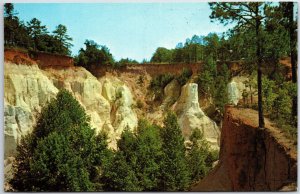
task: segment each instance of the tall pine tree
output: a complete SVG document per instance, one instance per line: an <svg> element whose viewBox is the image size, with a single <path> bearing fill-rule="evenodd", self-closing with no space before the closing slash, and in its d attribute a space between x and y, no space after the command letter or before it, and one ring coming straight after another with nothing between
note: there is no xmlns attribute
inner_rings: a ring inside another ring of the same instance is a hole
<svg viewBox="0 0 300 194"><path fill-rule="evenodd" d="M257 75L258 91L258 97L259 127L264 129L264 123L262 93L262 59L263 61L262 54L262 23L264 22L266 15L265 17L264 11L267 6L267 3L259 2L215 2L213 3L209 3L212 12L210 16L211 19L218 20L222 23L227 24L232 22L236 22L236 26L235 29L246 28L250 30L253 29L255 30L256 52Z"/></svg>
<svg viewBox="0 0 300 194"><path fill-rule="evenodd" d="M161 172L161 176L160 191L182 191L186 190L190 183L189 176L189 171L187 165L187 161L185 155L185 150L184 139L182 135L182 132L177 121L177 116L173 113L169 112L166 117L164 121L164 126L161 131L161 135L163 144L163 162Z"/></svg>

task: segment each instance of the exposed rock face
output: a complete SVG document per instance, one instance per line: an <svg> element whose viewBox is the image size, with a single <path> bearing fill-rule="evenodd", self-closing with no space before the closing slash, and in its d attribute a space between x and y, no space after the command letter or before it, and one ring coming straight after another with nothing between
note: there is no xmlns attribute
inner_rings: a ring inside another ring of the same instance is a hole
<svg viewBox="0 0 300 194"><path fill-rule="evenodd" d="M8 191L12 189L10 184L7 182L13 178L13 171L12 173L13 169L13 163L15 158L13 157L8 157L8 158L4 160L4 191Z"/></svg>
<svg viewBox="0 0 300 194"><path fill-rule="evenodd" d="M165 97L161 106L161 109L163 109L167 108L171 105L175 103L178 98L179 98L181 89L179 84L177 80L175 79L173 79L164 89L164 95Z"/></svg>
<svg viewBox="0 0 300 194"><path fill-rule="evenodd" d="M4 131L5 137L5 159L15 153L16 147L22 136L30 132L36 123L36 119L42 108L53 98L54 98L60 89L64 88L72 92L75 97L85 109L87 114L91 117L91 125L95 128L97 132L104 130L108 131L111 140L110 147L116 147L116 139L118 139L124 128L127 127L132 130L137 126L137 116L132 109L133 100L130 89L122 82L116 78L112 79L102 78L107 81L103 84L103 80L99 80L83 68L79 67L74 68L56 69L49 69L43 70L39 69L37 65L28 66L5 63L4 88L5 93L4 100L4 107L5 127ZM119 99L115 99L117 93L121 95Z"/></svg>
<svg viewBox="0 0 300 194"><path fill-rule="evenodd" d="M118 79L114 77L109 78L105 76L105 77L100 78L100 82L103 83L102 94L112 105L112 108L110 113L111 117L110 121L106 121L104 130L108 133L111 144L112 147L116 148L116 142L125 128L133 129L137 127L138 121L136 113L132 109L134 102L133 97L129 88L122 82Z"/></svg>
<svg viewBox="0 0 300 194"><path fill-rule="evenodd" d="M246 82L249 82L249 78L244 76L235 76L237 77L233 77L231 81L228 85L228 91L229 103L235 105L236 105L240 102L239 101L243 99L243 97L242 95L244 90L249 94L248 97L249 99L250 97L250 92L252 92L254 100L256 101L257 96L258 95L254 93L255 88L252 88L250 91L250 87L246 87ZM255 82L256 83L251 83L253 84L257 83Z"/></svg>
<svg viewBox="0 0 300 194"><path fill-rule="evenodd" d="M40 111L41 107L45 105L49 100L55 96L58 91L53 85L51 81L44 75L36 65L31 66L8 64L10 65L5 65L4 86L5 93L4 97L5 101L5 104L10 104L10 105L22 107L24 109L29 112L34 111Z"/></svg>
<svg viewBox="0 0 300 194"><path fill-rule="evenodd" d="M183 134L186 139L191 135L192 130L197 128L202 131L204 137L210 144L212 149L219 149L219 142L220 132L215 122L205 115L205 114L201 109L199 105L198 98L198 85L194 83L189 83L184 85L181 90L181 94L179 100L174 104L174 109L177 114L179 119L179 123L183 131Z"/></svg>
<svg viewBox="0 0 300 194"><path fill-rule="evenodd" d="M269 121L265 118L266 129L262 130L258 130L258 118L256 111L249 109L239 109L227 106L222 129L221 142L220 161L216 168L196 186L191 191L278 191L286 185L297 182L297 153L292 141L287 139L279 129L273 127Z"/></svg>
<svg viewBox="0 0 300 194"><path fill-rule="evenodd" d="M5 157L14 153L17 144L20 140L22 135L27 134L32 128L35 122L35 118L38 112L40 112L42 107L52 98L55 97L58 90L53 85L51 81L43 74L42 74L37 65L30 66L22 65L9 64L5 63L4 82L4 113L5 127L4 131L5 137Z"/></svg>
<svg viewBox="0 0 300 194"><path fill-rule="evenodd" d="M5 137L5 158L10 155L13 155L16 150L17 143L19 143L22 135L23 135L29 132L33 125L33 120L32 113L27 111L21 107L17 106L13 106L8 104L4 107L5 127L4 133Z"/></svg>
<svg viewBox="0 0 300 194"><path fill-rule="evenodd" d="M105 123L111 120L110 119L111 106L110 102L101 95L103 85L90 73L80 66L76 68L68 68L57 70L59 69L47 69L43 71L53 82L55 86L59 89L64 88L72 92L75 97L85 109L87 114L91 117L91 125L95 128L97 132L101 131Z"/></svg>
<svg viewBox="0 0 300 194"><path fill-rule="evenodd" d="M133 99L128 87L124 85L117 87L116 89L118 95L119 93L119 99L117 99L117 108L115 116L114 124L115 130L121 133L122 132L124 128L128 127L131 129L136 127L137 125L137 115L133 112L132 107L133 103Z"/></svg>
<svg viewBox="0 0 300 194"><path fill-rule="evenodd" d="M198 97L197 84L188 84L181 88L177 81L173 80L164 90L166 98L160 107L155 107L155 111L149 111L152 107L151 101L145 104L146 108L137 108L136 103L134 99L147 102L147 85L149 85L151 77L145 73L145 78L143 83L137 86L137 80L139 80L136 74L127 73L116 75L109 73L97 79L89 72L81 67L47 68L41 69L36 65L18 65L7 62L5 62L4 104L5 110L4 114L5 124L5 164L6 180L10 178L11 164L16 147L22 136L29 133L34 127L37 118L42 109L50 100L54 98L60 89L68 89L83 107L88 115L91 117L91 125L95 128L97 132L106 131L110 141L109 146L116 149L116 143L124 129L128 127L131 130L137 127L138 119L137 110L140 118L144 117L157 124L162 125L164 114L167 109L174 109L178 114L179 121L186 139L189 137L192 129L197 128L203 132L205 137L212 146L213 149L218 149L219 131L215 123L206 116L199 106Z"/></svg>
<svg viewBox="0 0 300 194"><path fill-rule="evenodd" d="M236 83L236 86L240 94L242 93L244 89L245 89L249 90L250 89L246 87L245 83L249 81L249 78L244 76L235 76L237 77L233 77L232 80L233 81Z"/></svg>
<svg viewBox="0 0 300 194"><path fill-rule="evenodd" d="M235 81L233 80L229 83L228 84L228 95L229 103L235 105L237 105L241 97L239 90Z"/></svg>

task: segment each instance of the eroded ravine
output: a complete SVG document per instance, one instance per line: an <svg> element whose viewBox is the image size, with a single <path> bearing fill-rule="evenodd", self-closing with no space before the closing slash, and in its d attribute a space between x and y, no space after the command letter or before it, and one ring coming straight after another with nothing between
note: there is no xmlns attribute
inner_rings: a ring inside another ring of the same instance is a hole
<svg viewBox="0 0 300 194"><path fill-rule="evenodd" d="M84 108L86 112L91 118L91 125L95 128L98 133L102 130L107 132L109 140L109 145L112 149L116 149L116 143L125 127L131 130L136 129L139 118L145 118L155 123L162 125L164 116L168 109L178 112L179 123L187 140L191 130L197 128L203 132L205 137L209 142L213 149L219 149L220 132L213 120L206 116L199 106L197 84L188 83L182 87L173 82L169 83L165 88L164 101L162 105L154 107L148 94L148 86L152 77L148 74L143 75L143 83L137 83L141 75L126 73L117 75L109 72L105 76L96 77L82 67L48 68L41 69L36 65L30 65L14 64L9 62L5 62L4 67L4 85L5 95L4 100L5 116L5 157L6 181L11 175L11 164L16 151L16 147L22 137L31 132L42 109L51 99L55 97L59 90L63 88L69 90ZM138 107L137 102L143 103L143 107ZM149 111L150 107L154 110Z"/></svg>

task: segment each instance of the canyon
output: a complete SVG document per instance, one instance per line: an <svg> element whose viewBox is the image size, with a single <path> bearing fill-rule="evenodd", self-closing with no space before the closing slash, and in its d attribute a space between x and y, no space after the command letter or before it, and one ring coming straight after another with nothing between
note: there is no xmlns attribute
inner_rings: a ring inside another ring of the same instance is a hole
<svg viewBox="0 0 300 194"><path fill-rule="evenodd" d="M139 119L144 118L155 124L162 125L165 113L170 110L175 112L184 137L187 142L193 129L200 129L212 150L220 150L219 162L207 176L193 187L192 191L260 191L281 190L285 185L295 184L297 179L297 153L292 142L285 138L283 134L267 120L266 130L257 130L257 113L253 110L227 106L224 115L221 128L209 117L206 111L211 105L209 99L199 96L198 85L189 80L183 87L175 80L171 81L164 89L164 97L160 105L153 102L154 96L148 89L151 79L158 73L170 72L174 74L179 74L185 66L180 64L173 68L169 65L158 65L159 71L153 66L129 66L124 69L115 70L105 67L88 71L84 68L71 65L62 66L58 65L42 65L25 55L20 58L13 57L4 63L4 119L5 123L4 134L5 141L4 158L5 182L11 178L12 166L17 146L23 136L31 132L35 125L37 119L44 106L54 98L60 89L66 89L71 92L83 107L91 119L91 124L98 133L105 131L108 135L110 149L116 149L116 143L124 129L135 130ZM241 92L246 88L244 82L248 78L237 76L228 84L229 100L233 105L237 105L242 98ZM195 74L201 68L195 64L189 65ZM291 190L296 190L293 186Z"/></svg>
<svg viewBox="0 0 300 194"><path fill-rule="evenodd" d="M192 129L197 128L203 132L205 137L211 145L212 149L219 149L220 132L214 121L204 114L198 102L198 95L197 84L188 83L180 89L179 83L173 82L166 86L164 102L161 106L153 107L151 101L152 96L147 89L151 79L150 74L138 75L133 73L113 74L109 73L100 77L96 77L82 67L69 67L59 68L51 67L42 69L36 64L15 64L6 60L4 67L4 116L5 126L4 130L5 146L4 154L5 164L5 181L11 179L12 165L17 145L24 136L32 131L43 107L55 97L59 90L63 88L69 90L84 108L86 112L91 118L91 126L95 128L97 132L104 131L108 134L109 144L109 148L116 149L116 143L125 128L132 130L136 129L138 123L138 119L145 118L154 123L162 125L162 122L167 109L176 110L184 110L179 115L179 123L184 132L187 141ZM144 84L137 84L139 76L144 76ZM138 108L137 101L144 105ZM179 99L174 102L172 99Z"/></svg>

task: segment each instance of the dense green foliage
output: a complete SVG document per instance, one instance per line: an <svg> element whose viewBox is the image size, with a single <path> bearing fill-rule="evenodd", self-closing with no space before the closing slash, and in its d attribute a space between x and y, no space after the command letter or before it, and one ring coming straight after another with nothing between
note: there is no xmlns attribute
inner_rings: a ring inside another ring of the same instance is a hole
<svg viewBox="0 0 300 194"><path fill-rule="evenodd" d="M206 97L207 98L212 99L212 101L216 108L222 113L223 113L225 104L228 102L227 87L228 82L229 84L230 78L230 73L228 68L226 64L222 64L218 68L216 63L213 58L214 57L210 57L204 62L202 70L198 75L196 81L198 84L200 93Z"/></svg>
<svg viewBox="0 0 300 194"><path fill-rule="evenodd" d="M115 154L110 164L106 165L103 172L103 182L107 191L152 191L159 190L158 185L161 165L162 149L162 144L160 139L158 127L150 125L146 120L140 120L137 131L136 133L126 130L122 133L121 138L118 142L118 150Z"/></svg>
<svg viewBox="0 0 300 194"><path fill-rule="evenodd" d="M226 64L223 64L219 69L217 72L217 76L215 78L214 85L213 98L215 107L222 113L224 112L225 103L226 105L228 102L228 91L227 86L230 80L230 74L228 68Z"/></svg>
<svg viewBox="0 0 300 194"><path fill-rule="evenodd" d="M156 62L160 63L167 62L171 62L172 60L172 51L169 50L165 48L161 47L160 47L158 48L157 48L151 59L151 62Z"/></svg>
<svg viewBox="0 0 300 194"><path fill-rule="evenodd" d="M297 89L296 84L292 83L291 81L287 82L286 81L282 82L279 79L280 83L276 83L277 80L272 80L264 76L262 80L263 91L264 99L264 108L268 117L275 121L278 126L286 131L293 139L297 139L297 128L293 126L295 126L295 118L291 115L292 105L292 100L297 94Z"/></svg>
<svg viewBox="0 0 300 194"><path fill-rule="evenodd" d="M191 39L187 39L185 44L179 42L175 49L169 49L160 47L156 50L151 59L151 62L164 63L193 63L197 62L202 61L208 56L212 56L216 60L220 58L225 59L224 53L229 51L225 49L223 43L225 41L223 36L222 40L219 35L215 33L210 33L206 36L200 36L194 35Z"/></svg>
<svg viewBox="0 0 300 194"><path fill-rule="evenodd" d="M102 159L109 154L107 147L106 139L104 135L96 136L95 131L89 124L89 119L80 105L72 96L69 92L64 90L57 93L57 98L51 101L43 110L32 133L23 138L20 144L17 148L18 153L16 157L15 169L14 177L11 181L12 187L18 191L92 191L100 189L98 184L95 179L97 173L95 173L102 163Z"/></svg>
<svg viewBox="0 0 300 194"><path fill-rule="evenodd" d="M4 6L4 46L9 47L20 47L24 48L28 50L41 51L59 54L67 55L71 55L70 49L72 45L70 42L73 39L67 35L67 29L65 25L59 24L51 35L49 33L46 26L41 24L41 22L36 18L34 18L25 24L22 20L21 22L17 16L17 14L14 10L14 5L10 3L6 3Z"/></svg>
<svg viewBox="0 0 300 194"><path fill-rule="evenodd" d="M152 79L149 86L149 89L154 92L155 98L155 100L161 100L163 99L164 91L165 86L173 80L175 76L169 73L165 74L160 74L156 76L153 78Z"/></svg>
<svg viewBox="0 0 300 194"><path fill-rule="evenodd" d="M75 58L75 65L84 67L89 70L94 66L96 68L99 66L110 66L114 68L120 68L125 67L128 65L138 64L139 63L135 60L127 58L123 59L123 58L118 61L115 61L112 55L109 50L106 46L99 45L95 42L92 40L86 40L84 44L85 44L85 49L81 48L79 51L79 53Z"/></svg>
<svg viewBox="0 0 300 194"><path fill-rule="evenodd" d="M176 77L176 79L181 86L185 85L191 77L193 73L191 69L184 68L179 76Z"/></svg>
<svg viewBox="0 0 300 194"><path fill-rule="evenodd" d="M268 107L273 99L272 95L269 100L267 96L263 97L262 84L262 73L268 73L268 69L273 68L273 74L279 72L279 59L290 54L292 67L292 80L295 84L297 79L296 70L296 47L295 45L297 40L296 35L296 22L294 18L294 3L290 2L286 3L282 2L277 5L265 2L239 2L235 3L217 2L209 4L212 11L210 17L212 20L216 20L225 25L232 23L236 24L230 31L231 35L228 40L234 42L231 45L237 46L242 45L236 48L236 53L238 57L244 56L243 59L245 60L244 64L247 68L249 74L252 74L255 69L257 72L258 110L259 114L259 127L264 128L263 108L267 106L262 104L264 100ZM294 119L297 115L296 110L296 97L293 97L293 105L290 113ZM266 64L270 65L265 69L267 70L262 71L262 67Z"/></svg>
<svg viewBox="0 0 300 194"><path fill-rule="evenodd" d="M92 40L86 40L84 44L85 44L85 49L81 48L78 55L75 59L75 64L79 66L82 66L88 69L91 69L93 65L94 66L107 65L112 65L114 64L114 60L112 55L109 50L106 46L101 46Z"/></svg>
<svg viewBox="0 0 300 194"><path fill-rule="evenodd" d="M32 41L29 35L26 25L21 21L19 19L16 15L18 14L15 12L13 4L7 2L4 6L4 44L5 46L12 45L16 46L25 47L26 48L30 46Z"/></svg>
<svg viewBox="0 0 300 194"><path fill-rule="evenodd" d="M198 84L200 92L208 97L213 93L212 88L213 90L214 81L214 77L215 79L217 72L217 68L216 63L210 56L204 63L201 71L197 77L197 81L196 81Z"/></svg>
<svg viewBox="0 0 300 194"><path fill-rule="evenodd" d="M104 185L104 190L109 191L182 191L187 189L191 182L191 180L196 181L203 177L211 167L212 163L212 158L214 161L218 158L213 158L206 141L203 140L203 136L193 136L193 141L198 141L193 144L193 148L186 155L186 149L184 145L184 140L175 115L174 113L169 113L165 119L163 128L151 124L144 120L140 120L136 132L125 130L118 141L118 148L113 155L104 166L101 181Z"/></svg>
<svg viewBox="0 0 300 194"><path fill-rule="evenodd" d="M89 119L80 105L69 92L63 90L58 93L57 98L52 100L43 110L32 133L24 137L17 149L14 177L10 182L14 190L19 191L122 191L182 191L188 189L192 181L196 181L203 177L211 167L213 161L217 159L210 153L208 145L201 135L194 134L191 138L193 144L191 150L186 150L181 130L177 122L177 116L173 113L168 113L164 121L164 127L159 127L151 124L145 120L140 120L136 132L125 129L117 143L118 150L112 151L107 148L107 136L102 133L96 135L95 130L90 127Z"/></svg>
<svg viewBox="0 0 300 194"><path fill-rule="evenodd" d="M192 131L192 133L190 137L191 146L187 153L188 153L187 157L188 165L192 182L198 181L198 180L203 178L212 167L212 163L218 159L218 152L216 151L209 151L209 146L207 142L203 137L203 133L198 129L197 128Z"/></svg>
<svg viewBox="0 0 300 194"><path fill-rule="evenodd" d="M123 59L121 59L117 62L114 63L113 66L114 67L116 68L125 67L128 65L132 65L137 64L139 63L135 60L127 58L125 59L121 58Z"/></svg>
<svg viewBox="0 0 300 194"><path fill-rule="evenodd" d="M173 113L168 113L164 121L164 126L161 130L161 134L163 146L163 150L161 174L161 179L160 186L162 191L183 191L187 189L189 185L190 179L188 166L187 161L185 154L184 138L183 138L181 130L177 122L177 116Z"/></svg>
<svg viewBox="0 0 300 194"><path fill-rule="evenodd" d="M123 146L121 150L115 152L111 159L107 161L106 165L104 165L103 172L101 179L104 184L104 190L109 191L140 191L139 183L135 172L136 160L137 159L133 151L135 144L136 144L135 139L135 135L127 130L126 129L122 135L121 139L118 143L118 146Z"/></svg>

